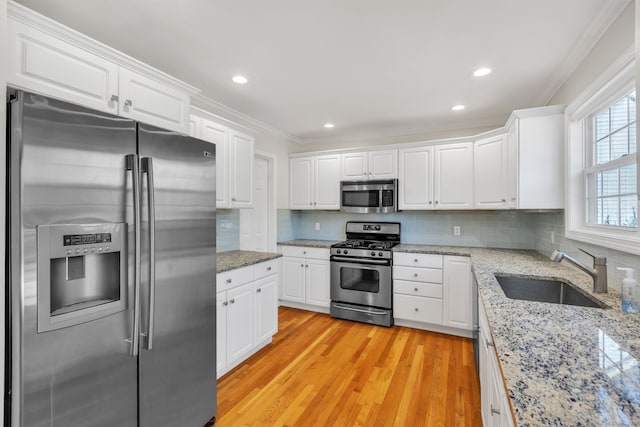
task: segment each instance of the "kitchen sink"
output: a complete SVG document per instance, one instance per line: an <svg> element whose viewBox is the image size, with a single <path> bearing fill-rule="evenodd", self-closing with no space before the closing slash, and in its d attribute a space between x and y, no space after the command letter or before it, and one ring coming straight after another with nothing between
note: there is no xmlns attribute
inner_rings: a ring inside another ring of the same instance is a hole
<svg viewBox="0 0 640 427"><path fill-rule="evenodd" d="M513 299L579 306L597 308L606 308L606 305L590 297L563 281L532 278L525 278L510 276L495 276L507 297Z"/></svg>

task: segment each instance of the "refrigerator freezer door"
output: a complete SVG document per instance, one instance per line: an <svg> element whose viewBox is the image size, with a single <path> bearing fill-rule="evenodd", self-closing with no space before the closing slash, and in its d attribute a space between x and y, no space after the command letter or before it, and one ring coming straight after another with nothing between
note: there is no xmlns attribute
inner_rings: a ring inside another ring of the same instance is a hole
<svg viewBox="0 0 640 427"><path fill-rule="evenodd" d="M141 347L139 361L139 378L140 426L202 426L216 414L215 287L216 272L215 243L215 146L206 142L139 123L138 144L141 161L142 227L142 265L155 267L155 283L150 282L153 270L146 266L142 271L141 302ZM152 236L155 244L154 261L148 244ZM155 209L149 209L149 190L154 190L151 200L155 202ZM149 230L150 215L155 221L155 230ZM153 171L153 182L150 181L149 167ZM151 329L153 334L151 343L148 337Z"/></svg>
<svg viewBox="0 0 640 427"><path fill-rule="evenodd" d="M12 353L11 409L12 426L135 426L137 417L137 360L129 355L131 317L129 287L122 293L116 285L108 300L124 299L122 307L111 314L74 325L38 333L37 262L51 263L51 274L62 268L59 286L87 286L86 290L75 288L64 294L81 303L76 308L71 300L52 300L51 315L81 308L102 296L91 296L93 266L108 265L91 261L98 255L65 256L37 259L37 226L63 224L132 223L131 175L125 169L125 155L136 151L136 126L134 122L29 93L19 92L10 107L11 122L10 171L10 216L11 249L10 253ZM89 236L72 249L90 249L98 231L72 233ZM134 271L129 253L123 266L119 260L110 264L126 269L127 286ZM130 235L132 230L126 229L124 236Z"/></svg>

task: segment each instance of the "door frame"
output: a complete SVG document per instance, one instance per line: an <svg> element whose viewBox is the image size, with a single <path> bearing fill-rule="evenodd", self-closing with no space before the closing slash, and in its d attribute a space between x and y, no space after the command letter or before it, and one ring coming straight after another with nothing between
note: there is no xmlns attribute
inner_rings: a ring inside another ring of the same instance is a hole
<svg viewBox="0 0 640 427"><path fill-rule="evenodd" d="M277 175L277 157L275 154L257 150L254 153L254 158L258 157L268 162L268 189L269 193L267 210L269 215L267 236L268 244L268 251L277 252ZM242 215L240 215L239 233L242 235L244 226L246 226ZM240 250L244 249L241 242Z"/></svg>

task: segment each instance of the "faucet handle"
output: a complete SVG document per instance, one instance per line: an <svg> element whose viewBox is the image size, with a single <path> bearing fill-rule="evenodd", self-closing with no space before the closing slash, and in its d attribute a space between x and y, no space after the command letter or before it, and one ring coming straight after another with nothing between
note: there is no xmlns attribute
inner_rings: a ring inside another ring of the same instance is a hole
<svg viewBox="0 0 640 427"><path fill-rule="evenodd" d="M606 265L606 257L604 257L596 256L592 254L581 248L578 248L580 251L592 257L594 262L594 265Z"/></svg>

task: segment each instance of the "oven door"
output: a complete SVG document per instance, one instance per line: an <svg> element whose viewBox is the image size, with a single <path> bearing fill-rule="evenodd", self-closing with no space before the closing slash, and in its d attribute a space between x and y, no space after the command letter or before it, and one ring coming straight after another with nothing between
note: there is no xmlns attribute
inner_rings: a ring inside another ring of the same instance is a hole
<svg viewBox="0 0 640 427"><path fill-rule="evenodd" d="M391 260L375 259L352 259L344 257L332 256L331 261L330 292L332 301L391 309L392 305L392 275Z"/></svg>

